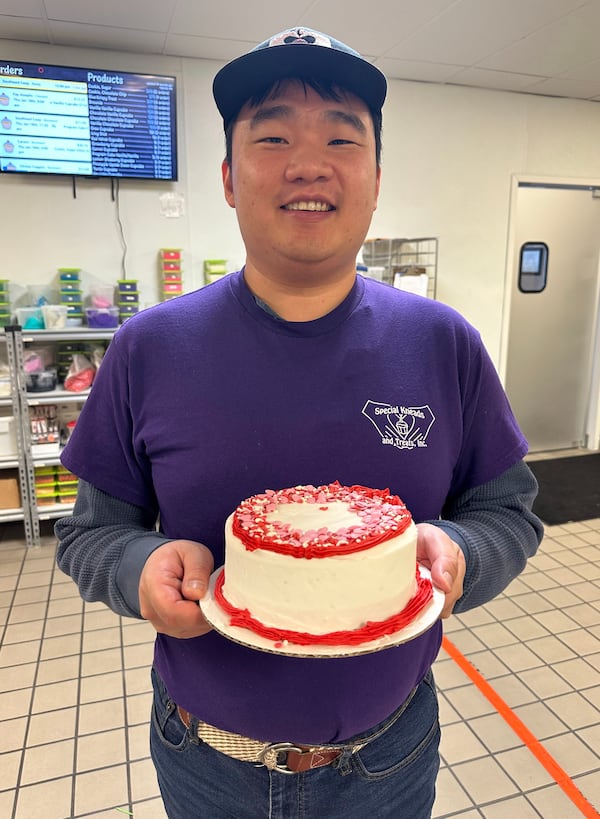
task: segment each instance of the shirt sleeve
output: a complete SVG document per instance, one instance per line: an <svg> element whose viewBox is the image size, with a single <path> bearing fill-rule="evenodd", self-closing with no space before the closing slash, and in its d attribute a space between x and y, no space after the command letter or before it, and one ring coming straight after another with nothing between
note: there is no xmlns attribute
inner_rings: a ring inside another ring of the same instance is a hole
<svg viewBox="0 0 600 819"><path fill-rule="evenodd" d="M524 568L528 559L534 555L543 537L543 525L531 509L539 487L535 477L525 462L521 460L496 478L469 490L448 501L439 520L428 521L444 530L464 551L466 562L466 571L463 594L454 607L454 613L460 613L488 602L503 591Z"/></svg>
<svg viewBox="0 0 600 819"><path fill-rule="evenodd" d="M156 530L156 513L114 497L80 479L77 498L72 516L58 520L55 525L55 533L58 540L57 561L61 570L75 581L83 598L88 602L101 601L119 615L141 618L138 592L140 576L147 558L157 548L171 539Z"/></svg>

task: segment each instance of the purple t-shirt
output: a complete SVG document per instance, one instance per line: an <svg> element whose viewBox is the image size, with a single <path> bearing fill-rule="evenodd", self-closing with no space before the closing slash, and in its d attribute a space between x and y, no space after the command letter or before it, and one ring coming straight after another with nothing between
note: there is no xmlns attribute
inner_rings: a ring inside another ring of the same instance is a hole
<svg viewBox="0 0 600 819"><path fill-rule="evenodd" d="M106 493L138 506L159 509L161 531L169 537L197 540L212 548L216 568L224 562L224 521L242 499L259 492L301 484L360 484L389 490L403 499L416 522L439 518L446 500L498 476L524 456L527 447L477 332L449 307L358 277L348 297L332 312L316 321L292 323L275 318L257 304L240 271L202 289L144 311L129 319L112 341L62 460L67 468ZM255 738L321 743L339 741L372 727L394 710L426 673L440 648L441 626L437 624L422 636L398 647L353 658L311 659L285 657L244 648L214 632L185 641L158 634L154 662L173 700L210 724Z"/></svg>

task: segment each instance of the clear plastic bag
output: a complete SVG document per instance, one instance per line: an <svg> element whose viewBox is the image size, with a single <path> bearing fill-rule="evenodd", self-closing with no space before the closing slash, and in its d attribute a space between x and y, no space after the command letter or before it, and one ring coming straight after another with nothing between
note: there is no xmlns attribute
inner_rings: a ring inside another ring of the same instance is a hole
<svg viewBox="0 0 600 819"><path fill-rule="evenodd" d="M72 362L64 382L65 391L80 392L87 390L92 384L97 370L86 356L79 354L74 354Z"/></svg>

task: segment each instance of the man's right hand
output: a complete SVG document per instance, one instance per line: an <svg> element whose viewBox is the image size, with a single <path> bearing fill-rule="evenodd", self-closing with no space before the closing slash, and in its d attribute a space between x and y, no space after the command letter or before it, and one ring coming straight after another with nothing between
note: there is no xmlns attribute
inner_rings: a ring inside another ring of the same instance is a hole
<svg viewBox="0 0 600 819"><path fill-rule="evenodd" d="M211 626L202 615L198 602L205 595L213 568L213 555L205 545L190 540L172 540L157 548L147 559L140 578L139 595L141 615L153 625L157 632L182 639L200 636L211 630Z"/></svg>

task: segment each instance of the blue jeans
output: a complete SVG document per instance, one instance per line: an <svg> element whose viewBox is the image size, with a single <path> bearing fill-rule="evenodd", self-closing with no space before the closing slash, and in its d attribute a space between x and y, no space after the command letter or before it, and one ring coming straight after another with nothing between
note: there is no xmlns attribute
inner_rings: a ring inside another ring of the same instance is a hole
<svg viewBox="0 0 600 819"><path fill-rule="evenodd" d="M432 673L419 685L413 698L401 717L384 733L354 755L345 754L333 764L302 773L287 774L269 770L261 765L236 760L216 751L193 735L183 724L158 675L153 670L154 701L151 725L151 751L163 800L169 819L356 819L392 817L396 819L430 819L439 764L438 750L439 740L438 704ZM367 734L392 721L393 715Z"/></svg>

